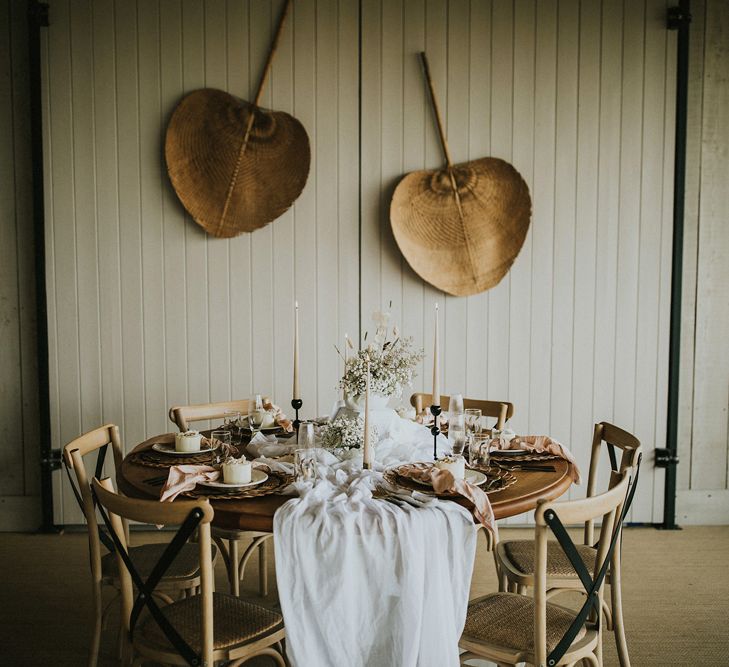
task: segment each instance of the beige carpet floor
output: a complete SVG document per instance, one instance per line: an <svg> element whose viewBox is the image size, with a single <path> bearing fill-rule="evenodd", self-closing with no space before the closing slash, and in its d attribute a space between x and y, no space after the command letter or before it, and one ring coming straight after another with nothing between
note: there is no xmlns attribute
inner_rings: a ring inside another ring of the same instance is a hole
<svg viewBox="0 0 729 667"><path fill-rule="evenodd" d="M681 531L665 532L649 528L628 528L624 534L624 609L632 662L635 667L674 665L716 666L729 664L729 527L691 527ZM68 532L61 535L34 535L0 534L0 571L3 575L0 590L0 665L30 665L81 666L85 664L90 612L86 538L83 533ZM480 542L472 585L473 598L496 588L492 557ZM113 621L102 637L102 665L114 665L115 631ZM243 595L256 596L257 563L253 560L244 580ZM618 665L611 634L607 634L605 640L605 666ZM170 537L168 533L134 533L136 543ZM505 528L501 539L527 538L532 531ZM218 590L226 590L224 573L220 561L216 573ZM276 600L275 579L272 591L265 603L274 604ZM248 664L266 667L271 661L261 660Z"/></svg>

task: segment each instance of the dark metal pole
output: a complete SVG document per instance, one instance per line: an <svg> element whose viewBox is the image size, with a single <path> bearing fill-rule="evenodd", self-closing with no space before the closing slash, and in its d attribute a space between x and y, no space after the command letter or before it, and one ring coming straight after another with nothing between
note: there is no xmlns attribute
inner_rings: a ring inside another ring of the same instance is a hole
<svg viewBox="0 0 729 667"><path fill-rule="evenodd" d="M667 435L665 462L666 470L664 497L664 517L662 528L667 529L677 529L676 518L676 485L677 469L680 349L684 215L686 154L688 73L689 50L690 0L679 0L679 6L668 9L668 29L677 30L677 74L673 219L673 235L669 357Z"/></svg>
<svg viewBox="0 0 729 667"><path fill-rule="evenodd" d="M42 532L52 532L56 530L53 519L52 462L50 423L49 375L47 310L46 289L44 213L42 121L40 46L41 28L48 25L48 5L32 0L28 0L28 34L30 89L30 115L32 170L33 216L35 254L37 353L39 404L39 425L41 474Z"/></svg>

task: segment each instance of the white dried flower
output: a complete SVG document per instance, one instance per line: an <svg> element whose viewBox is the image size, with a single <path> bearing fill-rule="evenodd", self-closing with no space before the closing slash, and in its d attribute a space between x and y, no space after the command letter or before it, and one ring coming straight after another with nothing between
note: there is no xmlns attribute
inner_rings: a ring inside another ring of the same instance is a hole
<svg viewBox="0 0 729 667"><path fill-rule="evenodd" d="M344 415L338 417L333 421L322 426L319 434L322 447L333 450L346 450L359 449L363 446L364 438L364 416L360 413L357 417ZM374 424L369 424L370 443L375 443L378 438L378 431Z"/></svg>

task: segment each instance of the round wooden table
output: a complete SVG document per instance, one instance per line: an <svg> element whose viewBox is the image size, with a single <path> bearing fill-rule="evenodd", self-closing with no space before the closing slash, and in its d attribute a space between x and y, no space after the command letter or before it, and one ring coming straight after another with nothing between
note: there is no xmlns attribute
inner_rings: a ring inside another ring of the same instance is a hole
<svg viewBox="0 0 729 667"><path fill-rule="evenodd" d="M572 482L568 472L568 463L561 458L544 462L555 468L555 472L539 471L512 471L518 482L503 490L489 495L496 519L506 518L534 509L539 498L555 499L566 492ZM273 516L276 510L291 498L292 496L270 495L261 497L241 500L210 500L216 513L212 524L219 528L246 531L273 532ZM117 475L117 487L127 496L146 499L159 499L161 487L147 484L146 480L160 476L162 469L134 463L126 456ZM163 436L156 436L136 446L132 453L148 449ZM468 507L473 507L468 500L459 498L452 500Z"/></svg>

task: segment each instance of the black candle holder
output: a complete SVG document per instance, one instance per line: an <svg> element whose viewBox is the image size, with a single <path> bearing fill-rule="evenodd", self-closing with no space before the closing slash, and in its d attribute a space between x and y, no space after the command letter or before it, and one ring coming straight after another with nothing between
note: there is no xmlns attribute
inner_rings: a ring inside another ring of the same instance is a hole
<svg viewBox="0 0 729 667"><path fill-rule="evenodd" d="M434 420L433 425L431 428L431 432L433 436L433 453L434 461L437 460L437 438L440 433L439 418L442 411L441 406L437 405L430 405L430 411L433 416Z"/></svg>
<svg viewBox="0 0 729 667"><path fill-rule="evenodd" d="M297 434L301 422L299 418L299 411L303 405L302 399L294 398L296 399L292 399L291 404L292 407L295 411L295 418L293 422L294 430Z"/></svg>

